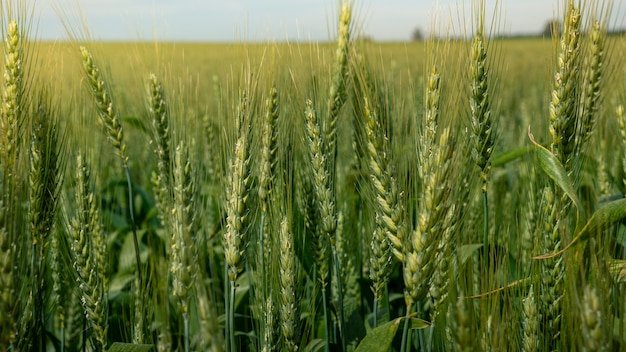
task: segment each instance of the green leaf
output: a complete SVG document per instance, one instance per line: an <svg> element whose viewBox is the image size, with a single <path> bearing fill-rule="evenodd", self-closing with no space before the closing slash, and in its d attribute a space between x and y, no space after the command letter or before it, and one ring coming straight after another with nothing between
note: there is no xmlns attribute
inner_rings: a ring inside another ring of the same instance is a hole
<svg viewBox="0 0 626 352"><path fill-rule="evenodd" d="M326 342L322 339L313 339L301 350L304 352L316 352L321 351L324 347Z"/></svg>
<svg viewBox="0 0 626 352"><path fill-rule="evenodd" d="M584 209L578 197L572 182L563 166L553 153L535 141L529 127L529 138L535 146L535 151L538 163L542 170L564 191L574 204L577 210L577 226L579 220L585 218Z"/></svg>
<svg viewBox="0 0 626 352"><path fill-rule="evenodd" d="M387 352L391 347L394 338L400 324L405 318L401 317L388 322L376 328L368 333L358 346L355 352Z"/></svg>
<svg viewBox="0 0 626 352"><path fill-rule="evenodd" d="M493 158L492 163L492 167L498 167L503 166L508 163L512 161L516 160L524 156L533 150L533 146L527 146L523 147L519 147L497 155Z"/></svg>
<svg viewBox="0 0 626 352"><path fill-rule="evenodd" d="M112 352L150 352L154 351L154 346L145 344L136 344L126 343L114 342L107 351Z"/></svg>
<svg viewBox="0 0 626 352"><path fill-rule="evenodd" d="M571 242L560 251L556 253L536 257L536 259L544 259L558 256L568 249L577 242L588 239L591 235L596 234L600 231L607 225L614 223L622 219L626 218L626 198L606 203L596 210L588 221Z"/></svg>
<svg viewBox="0 0 626 352"><path fill-rule="evenodd" d="M133 235L132 232L126 232L120 255L118 265L119 267L118 272L125 272L134 271L136 267L136 259ZM142 243L141 240L146 231L145 229L141 229L137 231L138 240L140 245L140 259L142 263L145 263L148 259L151 252L149 248Z"/></svg>
<svg viewBox="0 0 626 352"><path fill-rule="evenodd" d="M484 244L470 244L466 245L463 245L458 248L458 254L460 261L460 265L464 264L473 254L475 252L480 249L483 245Z"/></svg>
<svg viewBox="0 0 626 352"><path fill-rule="evenodd" d="M410 329L415 330L419 330L427 328L431 326L432 325L430 322L417 318L413 318L412 316L410 324Z"/></svg>
<svg viewBox="0 0 626 352"><path fill-rule="evenodd" d="M145 133L148 133L148 129L144 123L140 118L132 116L122 117L122 121L130 126L131 126Z"/></svg>
<svg viewBox="0 0 626 352"><path fill-rule="evenodd" d="M117 272L112 278L109 285L109 300L115 300L135 278L135 274L130 272Z"/></svg>

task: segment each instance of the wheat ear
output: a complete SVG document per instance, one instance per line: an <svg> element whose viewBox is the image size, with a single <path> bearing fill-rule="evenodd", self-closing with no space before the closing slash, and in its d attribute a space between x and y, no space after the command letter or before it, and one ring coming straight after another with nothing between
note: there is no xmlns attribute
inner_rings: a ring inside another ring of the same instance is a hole
<svg viewBox="0 0 626 352"><path fill-rule="evenodd" d="M541 349L554 348L560 342L561 305L561 301L563 297L563 279L565 274L565 270L562 256L557 257L548 259L542 261L542 273L540 283L540 311L543 325L540 327L543 339ZM558 207L559 202L551 188L552 187L544 187L541 207L543 221L539 229L539 234L543 253L554 253L560 250L561 246L559 231L560 223Z"/></svg>
<svg viewBox="0 0 626 352"><path fill-rule="evenodd" d="M3 328L0 334L0 345L5 346L12 346L17 340L17 336L15 292L13 265L13 259L15 251L15 246L9 242L9 235L4 222L5 207L0 200L0 293L0 308L5 314L0 315L0 324Z"/></svg>
<svg viewBox="0 0 626 352"><path fill-rule="evenodd" d="M170 181L172 173L171 142L169 107L166 103L163 90L162 84L154 74L150 74L149 78L148 87L149 109L152 116L152 124L156 143L155 152L157 156L157 167L158 173L153 173L152 180L155 191L155 201L162 224L166 228L170 227L167 222L168 218L168 206L171 195L170 192Z"/></svg>
<svg viewBox="0 0 626 352"><path fill-rule="evenodd" d="M617 106L615 112L616 116L619 127L619 131L621 139L621 144L622 158L619 159L622 165L622 185L626 187L626 116L624 113L624 108L621 104Z"/></svg>
<svg viewBox="0 0 626 352"><path fill-rule="evenodd" d="M577 127L577 113L579 59L580 53L579 44L581 21L580 10L575 6L574 2L570 0L568 4L563 26L563 33L561 38L557 63L557 71L555 75L549 114L550 118L549 129L552 139L551 150L564 166L568 172L572 172L573 162L572 158L575 150L575 135Z"/></svg>
<svg viewBox="0 0 626 352"><path fill-rule="evenodd" d="M173 295L177 297L184 322L184 349L188 352L190 339L189 332L189 310L191 291L197 266L197 255L194 250L195 247L192 238L196 236L198 231L198 223L197 223L195 186L188 154L182 142L175 149L173 181L174 187L174 207L171 211L171 218L169 222L172 226L171 231L172 235L171 242L171 271L173 279Z"/></svg>
<svg viewBox="0 0 626 352"><path fill-rule="evenodd" d="M346 84L348 69L348 58L350 39L350 24L352 12L350 3L346 2L342 5L339 23L339 31L335 56L334 69L333 77L331 83L328 104L328 123L323 130L326 137L326 148L324 151L329 159L329 166L334 165L337 151L336 147L337 141L337 120L339 112L346 100L347 96Z"/></svg>
<svg viewBox="0 0 626 352"><path fill-rule="evenodd" d="M23 33L15 20L8 18L8 28L3 42L4 66L0 111L0 188L3 192L0 196L0 241L0 295L0 310L6 312L0 320L0 346L4 346L8 349L20 348L20 340L25 342L26 338L17 339L28 328L23 328L25 322L30 321L25 309L23 315L19 311L20 302L16 299L19 294L20 280L16 272L18 258L23 237L18 235L26 232L20 214L24 213L22 208L18 190L23 181L18 174L18 162L20 158L20 150L21 140L20 127L25 125L24 72Z"/></svg>
<svg viewBox="0 0 626 352"><path fill-rule="evenodd" d="M143 319L145 307L143 301L144 285L139 244L134 215L134 198L131 179L130 170L128 166L128 157L126 153L126 147L123 130L116 106L113 104L111 92L108 85L102 77L99 69L95 64L92 54L82 45L80 49L84 71L87 78L87 85L95 103L99 122L104 128L105 134L116 151L116 155L120 158L122 166L125 172L127 182L128 194L129 211L137 270L137 294L135 298L136 302L135 306L137 321L136 320L137 327L143 326ZM143 332L135 328L135 336L139 341L143 340Z"/></svg>
<svg viewBox="0 0 626 352"><path fill-rule="evenodd" d="M70 246L76 277L80 291L80 300L85 317L94 331L93 344L96 350L101 351L107 350L107 320L106 279L102 279L107 275L99 271L106 270L106 244L103 240L104 235L101 228L96 198L91 190L90 169L80 153L76 157L76 173L75 198L78 211L71 223L69 229L71 241ZM103 248L95 246L105 246Z"/></svg>
<svg viewBox="0 0 626 352"><path fill-rule="evenodd" d="M44 265L46 254L46 250L49 246L48 238L52 232L60 183L58 131L55 120L46 106L42 103L35 113L33 124L30 151L30 164L28 182L30 190L29 203L29 223L32 242L32 255L31 268L33 277L31 291L33 302L33 311L34 325L31 332L38 336L43 333L44 315L43 310L45 306L43 294L45 276Z"/></svg>
<svg viewBox="0 0 626 352"><path fill-rule="evenodd" d="M523 326L522 347L522 351L527 352L534 352L539 351L538 341L539 343L538 335L539 331L538 326L539 317L537 307L537 303L535 300L534 289L531 285L528 295L523 300Z"/></svg>
<svg viewBox="0 0 626 352"><path fill-rule="evenodd" d="M606 31L602 27L600 21L594 21L589 33L590 39L589 55L585 66L584 73L583 93L581 95L582 104L580 112L580 124L577 141L577 151L581 153L583 146L582 144L587 142L593 133L598 115L601 93L600 89L604 71Z"/></svg>
<svg viewBox="0 0 626 352"><path fill-rule="evenodd" d="M227 190L226 217L226 228L223 235L227 279L231 290L226 294L227 320L226 333L227 350L235 351L234 311L235 285L236 279L243 270L243 259L245 251L248 211L248 202L250 191L251 172L250 167L250 125L247 102L247 97L242 93L239 104L236 118L237 130L239 134L235 143L234 152L231 157Z"/></svg>
<svg viewBox="0 0 626 352"><path fill-rule="evenodd" d="M294 352L298 350L297 337L297 330L299 318L296 290L297 286L296 279L297 270L293 236L287 219L283 219L280 224L279 234L280 242L280 289L281 297L279 310L281 319L280 326L283 339L283 347L285 351L290 351Z"/></svg>
<svg viewBox="0 0 626 352"><path fill-rule="evenodd" d="M21 118L23 114L23 104L22 100L23 90L23 57L22 40L19 28L15 20L10 20L5 41L4 79L2 97L2 104L0 111L2 115L0 119L0 131L4 134L0 148L3 152L5 161L5 167L8 172L7 178L11 180L18 153L18 149L20 144L19 139L18 126L22 123Z"/></svg>
<svg viewBox="0 0 626 352"><path fill-rule="evenodd" d="M495 142L493 127L494 123L490 106L490 99L488 89L489 72L487 66L487 53L485 45L484 30L484 3L481 2L479 20L478 28L473 40L470 58L471 62L470 69L470 99L471 121L473 136L473 147L472 156L476 164L480 170L480 178L482 182L482 191L487 192L487 183L491 165L491 158Z"/></svg>
<svg viewBox="0 0 626 352"><path fill-rule="evenodd" d="M610 338L606 332L611 330L606 329L605 315L602 310L600 298L595 288L594 288L588 286L584 288L583 301L582 318L583 322L582 327L582 333L584 349L586 351L610 351Z"/></svg>

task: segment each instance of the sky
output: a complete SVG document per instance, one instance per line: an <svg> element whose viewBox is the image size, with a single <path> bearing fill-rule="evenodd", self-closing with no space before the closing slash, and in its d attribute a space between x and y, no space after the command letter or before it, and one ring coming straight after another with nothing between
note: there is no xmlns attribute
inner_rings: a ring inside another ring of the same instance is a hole
<svg viewBox="0 0 626 352"><path fill-rule="evenodd" d="M307 40L322 41L334 38L338 8L338 0L36 0L34 12L38 22L37 33L39 38L47 40L64 40L68 38L64 23L74 27L80 27L80 12L85 18L92 38L98 40L112 40L221 41L262 41ZM452 20L456 23L458 5L464 3L468 12L472 1L454 0L353 0L355 7L355 18L361 33L378 41L400 41L409 40L414 30L419 27L425 34L431 33L431 28L437 28L440 33ZM529 34L539 33L550 19L554 18L561 1L545 0L500 0L499 27L505 34ZM494 13L496 0L487 0L487 10L488 16Z"/></svg>

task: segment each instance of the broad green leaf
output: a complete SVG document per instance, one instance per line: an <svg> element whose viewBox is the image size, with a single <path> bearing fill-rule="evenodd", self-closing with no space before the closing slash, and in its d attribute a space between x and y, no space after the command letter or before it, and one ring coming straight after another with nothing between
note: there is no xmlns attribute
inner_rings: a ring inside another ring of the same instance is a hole
<svg viewBox="0 0 626 352"><path fill-rule="evenodd" d="M388 322L374 329L368 333L358 346L355 352L387 352L391 347L394 338L400 324L404 320L404 316Z"/></svg>
<svg viewBox="0 0 626 352"><path fill-rule="evenodd" d="M146 127L145 123L140 118L133 116L122 117L122 121L130 126L131 126L147 134L148 134L150 130Z"/></svg>
<svg viewBox="0 0 626 352"><path fill-rule="evenodd" d="M107 351L112 352L150 352L154 351L154 346L146 344L138 344L124 343L116 342L111 345Z"/></svg>
<svg viewBox="0 0 626 352"><path fill-rule="evenodd" d="M410 329L415 330L419 330L427 328L431 326L432 325L430 322L417 318L410 318L411 320L410 325Z"/></svg>
<svg viewBox="0 0 626 352"><path fill-rule="evenodd" d="M536 259L544 259L554 257L560 255L578 241L585 240L590 236L599 232L605 226L616 222L622 219L626 218L626 198L606 203L597 209L585 225L570 243L557 253L544 255L536 257Z"/></svg>
<svg viewBox="0 0 626 352"><path fill-rule="evenodd" d="M530 131L530 126L529 128L529 138L535 146L535 151L538 163L541 168L567 195L571 199L577 210L577 225L579 220L585 218L584 209L578 197L573 184L561 162L555 157L553 153L535 141L534 137Z"/></svg>
<svg viewBox="0 0 626 352"><path fill-rule="evenodd" d="M132 232L126 232L119 258L119 272L127 272L134 269L136 266L136 259L134 243L133 236ZM146 230L141 228L137 233L140 249L140 259L142 263L146 262L151 252L150 249L141 242L141 237L145 234Z"/></svg>
<svg viewBox="0 0 626 352"><path fill-rule="evenodd" d="M128 272L117 272L112 278L109 285L109 300L113 300L119 295L120 295L127 285L131 283L136 277L134 273Z"/></svg>
<svg viewBox="0 0 626 352"><path fill-rule="evenodd" d="M459 265L463 265L473 254L475 252L480 249L483 245L484 244L470 244L466 245L463 245L458 248L458 254L460 262Z"/></svg>
<svg viewBox="0 0 626 352"><path fill-rule="evenodd" d="M301 350L304 352L316 352L321 351L324 347L326 342L322 339L313 339Z"/></svg>
<svg viewBox="0 0 626 352"><path fill-rule="evenodd" d="M502 166L510 162L518 159L526 155L533 150L533 146L527 146L523 147L518 147L495 156L492 161L493 168Z"/></svg>

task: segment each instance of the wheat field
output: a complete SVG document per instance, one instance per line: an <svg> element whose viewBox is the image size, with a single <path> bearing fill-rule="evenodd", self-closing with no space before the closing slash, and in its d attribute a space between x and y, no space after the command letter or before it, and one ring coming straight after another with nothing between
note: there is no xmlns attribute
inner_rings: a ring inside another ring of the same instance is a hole
<svg viewBox="0 0 626 352"><path fill-rule="evenodd" d="M79 39L56 43L38 41L30 32L32 20L25 12L3 10L0 124L0 350L5 351L501 351L609 351L626 349L626 143L624 37L609 33L611 18L603 1L562 1L562 28L554 28L554 38L491 38L485 1L473 1L464 36L405 43L379 43L359 40L353 2L339 2L334 41L326 43L105 43Z"/></svg>

